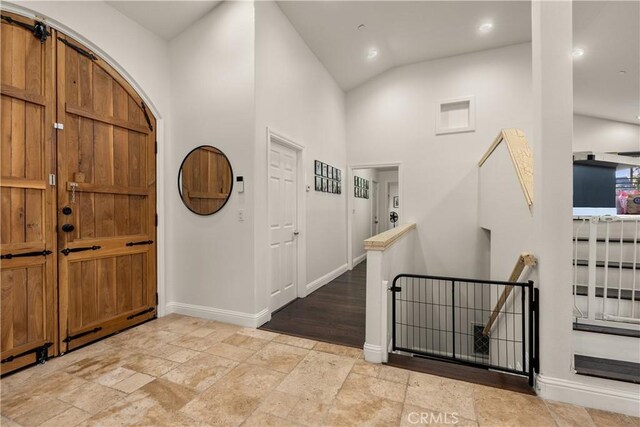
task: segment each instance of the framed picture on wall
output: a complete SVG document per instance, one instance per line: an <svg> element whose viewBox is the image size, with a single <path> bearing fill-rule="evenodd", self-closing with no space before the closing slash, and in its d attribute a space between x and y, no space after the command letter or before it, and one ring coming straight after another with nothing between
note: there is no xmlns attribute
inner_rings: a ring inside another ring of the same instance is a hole
<svg viewBox="0 0 640 427"><path fill-rule="evenodd" d="M368 194L368 190L366 188L364 191L364 198L367 199L369 198Z"/></svg>
<svg viewBox="0 0 640 427"><path fill-rule="evenodd" d="M399 196L394 196L393 199L393 208L399 208Z"/></svg>
<svg viewBox="0 0 640 427"><path fill-rule="evenodd" d="M331 192L332 194L336 194L337 192L337 185L336 181L331 181Z"/></svg>
<svg viewBox="0 0 640 427"><path fill-rule="evenodd" d="M322 162L315 160L315 174L318 175L322 175Z"/></svg>
<svg viewBox="0 0 640 427"><path fill-rule="evenodd" d="M357 187L354 187L354 197L358 197L357 194Z"/></svg>
<svg viewBox="0 0 640 427"><path fill-rule="evenodd" d="M328 186L328 180L326 178L322 178L322 190L323 192L327 192Z"/></svg>
<svg viewBox="0 0 640 427"><path fill-rule="evenodd" d="M334 178L333 174L334 176L334 168L331 166L329 166L328 169L328 178L332 179Z"/></svg>
<svg viewBox="0 0 640 427"><path fill-rule="evenodd" d="M341 194L341 184L339 181L337 184L337 194Z"/></svg>
<svg viewBox="0 0 640 427"><path fill-rule="evenodd" d="M322 178L319 176L315 176L315 190L318 191L322 191Z"/></svg>
<svg viewBox="0 0 640 427"><path fill-rule="evenodd" d="M369 180L365 180L365 184L364 187L365 189L369 189Z"/></svg>
<svg viewBox="0 0 640 427"><path fill-rule="evenodd" d="M328 171L328 165L323 163L322 166L322 175L323 177L327 177Z"/></svg>
<svg viewBox="0 0 640 427"><path fill-rule="evenodd" d="M341 181L341 171L340 169L336 169L335 172L337 181Z"/></svg>

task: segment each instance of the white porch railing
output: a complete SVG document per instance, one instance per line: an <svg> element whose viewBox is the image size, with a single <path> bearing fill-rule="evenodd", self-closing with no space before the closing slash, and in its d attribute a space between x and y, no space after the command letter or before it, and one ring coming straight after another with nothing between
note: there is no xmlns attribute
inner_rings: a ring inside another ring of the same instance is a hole
<svg viewBox="0 0 640 427"><path fill-rule="evenodd" d="M415 251L417 244L416 224L405 224L372 237L364 241L364 246L367 253L366 302L366 329L364 349L365 360L374 363L387 362L391 336L391 315L391 297L388 288L396 276L401 273L414 273Z"/></svg>
<svg viewBox="0 0 640 427"><path fill-rule="evenodd" d="M593 216L589 217L574 217L573 258L573 275L574 317L578 320L583 319L591 323L608 322L619 322L631 324L640 324L640 218L631 216Z"/></svg>

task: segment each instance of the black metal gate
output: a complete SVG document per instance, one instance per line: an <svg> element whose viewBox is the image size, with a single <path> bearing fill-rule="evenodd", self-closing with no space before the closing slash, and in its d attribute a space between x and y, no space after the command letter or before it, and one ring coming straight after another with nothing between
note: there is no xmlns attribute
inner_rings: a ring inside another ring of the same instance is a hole
<svg viewBox="0 0 640 427"><path fill-rule="evenodd" d="M487 369L491 369L529 377L529 384L533 385L534 371L538 371L538 289L534 288L533 283L491 281L435 276L401 274L394 279L392 288L392 338L393 350Z"/></svg>

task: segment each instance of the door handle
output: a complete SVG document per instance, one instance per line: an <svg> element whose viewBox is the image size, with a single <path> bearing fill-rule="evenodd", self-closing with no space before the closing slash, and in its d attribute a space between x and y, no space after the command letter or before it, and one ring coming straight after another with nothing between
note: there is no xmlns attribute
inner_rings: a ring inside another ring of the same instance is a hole
<svg viewBox="0 0 640 427"><path fill-rule="evenodd" d="M298 236L300 233L298 231L294 231L293 234L294 236Z"/></svg>
<svg viewBox="0 0 640 427"><path fill-rule="evenodd" d="M74 225L70 224L63 224L61 228L63 232L71 232L75 229Z"/></svg>

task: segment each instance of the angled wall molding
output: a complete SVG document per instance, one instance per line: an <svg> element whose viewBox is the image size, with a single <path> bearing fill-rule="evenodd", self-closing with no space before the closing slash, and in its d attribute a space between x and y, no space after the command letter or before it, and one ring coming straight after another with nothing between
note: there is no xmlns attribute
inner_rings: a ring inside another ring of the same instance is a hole
<svg viewBox="0 0 640 427"><path fill-rule="evenodd" d="M533 153L523 131L515 128L503 129L497 136L478 164L480 168L501 143L505 142L511 159L528 205L531 209L533 202Z"/></svg>

